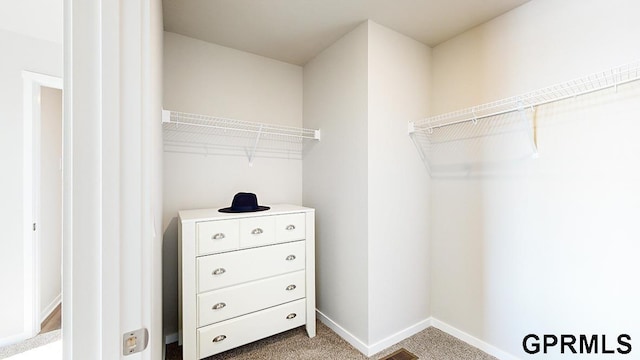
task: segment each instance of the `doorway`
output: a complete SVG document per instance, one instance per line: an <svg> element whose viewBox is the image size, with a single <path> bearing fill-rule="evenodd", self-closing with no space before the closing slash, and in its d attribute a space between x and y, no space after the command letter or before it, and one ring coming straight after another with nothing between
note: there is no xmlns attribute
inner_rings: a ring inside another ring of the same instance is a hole
<svg viewBox="0 0 640 360"><path fill-rule="evenodd" d="M37 172L35 184L39 189L34 188L36 201L36 237L37 257L36 262L39 268L39 277L37 281L39 296L39 307L38 311L40 327L39 333L49 332L61 328L61 297L62 257L62 192L63 188L62 177L62 90L48 87L40 86L40 138L36 145L39 149L39 163L35 160L34 165Z"/></svg>
<svg viewBox="0 0 640 360"><path fill-rule="evenodd" d="M47 332L62 328L60 319L62 296L62 158L62 124L63 106L62 79L55 77L23 71L24 149L24 190L23 194L24 247L24 338L32 338L43 331Z"/></svg>

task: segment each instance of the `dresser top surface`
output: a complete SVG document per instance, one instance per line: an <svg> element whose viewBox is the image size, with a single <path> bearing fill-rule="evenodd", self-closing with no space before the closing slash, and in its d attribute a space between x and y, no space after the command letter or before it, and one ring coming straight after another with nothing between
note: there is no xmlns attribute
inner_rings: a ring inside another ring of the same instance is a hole
<svg viewBox="0 0 640 360"><path fill-rule="evenodd" d="M275 215L291 213L308 212L313 212L315 209L289 204L279 204L271 205L267 204L270 208L269 210L253 212L235 213L224 213L217 211L221 208L219 208L184 210L178 212L181 221L192 221L215 220L247 218L251 217Z"/></svg>

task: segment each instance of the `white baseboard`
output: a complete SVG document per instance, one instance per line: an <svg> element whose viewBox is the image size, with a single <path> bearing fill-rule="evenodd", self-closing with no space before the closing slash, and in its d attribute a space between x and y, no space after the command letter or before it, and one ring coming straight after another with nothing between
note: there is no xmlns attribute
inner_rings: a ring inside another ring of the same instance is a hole
<svg viewBox="0 0 640 360"><path fill-rule="evenodd" d="M368 350L368 346L363 342L355 336L332 320L320 311L316 309L317 316L320 321L336 333L342 338L350 344L359 351L367 356Z"/></svg>
<svg viewBox="0 0 640 360"><path fill-rule="evenodd" d="M28 333L24 332L25 333L21 333L14 335L2 338L0 338L0 347L8 346L19 342L27 339L31 336Z"/></svg>
<svg viewBox="0 0 640 360"><path fill-rule="evenodd" d="M469 334L458 329L435 318L430 317L392 335L382 340L371 345L366 344L320 311L316 310L318 319L364 355L369 357L394 345L411 336L432 326L501 360L522 360L517 357L506 352Z"/></svg>
<svg viewBox="0 0 640 360"><path fill-rule="evenodd" d="M179 334L177 333L173 333L165 335L165 344L170 344L176 342L178 342L179 338Z"/></svg>
<svg viewBox="0 0 640 360"><path fill-rule="evenodd" d="M407 338L431 326L431 322L430 319L426 319L371 345L368 345L345 329L320 311L316 310L317 315L319 320L328 327L335 332L342 338L367 357L371 356Z"/></svg>
<svg viewBox="0 0 640 360"><path fill-rule="evenodd" d="M501 360L520 360L520 359L500 349L477 338L439 320L432 317L430 318L432 326L473 346Z"/></svg>
<svg viewBox="0 0 640 360"><path fill-rule="evenodd" d="M423 320L384 339L369 346L369 354L366 356L371 356L392 346L426 329L432 325L431 318Z"/></svg>
<svg viewBox="0 0 640 360"><path fill-rule="evenodd" d="M0 347L11 345L26 340L35 336L27 332L20 333L3 338L0 338ZM41 323L52 313L61 302L62 298L62 294L58 294L54 300L39 314Z"/></svg>
<svg viewBox="0 0 640 360"><path fill-rule="evenodd" d="M40 314L40 322L42 323L57 307L61 302L62 300L62 295L60 292L54 299Z"/></svg>

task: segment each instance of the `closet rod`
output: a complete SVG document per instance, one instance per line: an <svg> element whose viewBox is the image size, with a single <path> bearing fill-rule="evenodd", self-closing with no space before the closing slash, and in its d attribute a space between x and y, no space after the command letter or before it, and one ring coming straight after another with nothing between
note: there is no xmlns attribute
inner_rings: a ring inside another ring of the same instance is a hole
<svg viewBox="0 0 640 360"><path fill-rule="evenodd" d="M457 111L431 117L409 124L409 133L422 130L430 131L444 127L469 122L475 122L480 120L551 103L613 87L617 90L617 86L635 81L640 79L640 60L604 71L592 74L584 77L561 83L527 93Z"/></svg>

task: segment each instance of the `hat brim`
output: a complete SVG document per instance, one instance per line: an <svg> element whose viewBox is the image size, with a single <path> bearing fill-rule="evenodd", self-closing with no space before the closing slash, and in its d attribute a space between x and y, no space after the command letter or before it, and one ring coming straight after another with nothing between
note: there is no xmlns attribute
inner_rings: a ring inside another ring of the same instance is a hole
<svg viewBox="0 0 640 360"><path fill-rule="evenodd" d="M252 212L256 212L268 210L271 208L267 206L259 206L255 209L245 210L241 210L235 209L231 207L223 208L222 208L217 211L224 213L239 213Z"/></svg>

